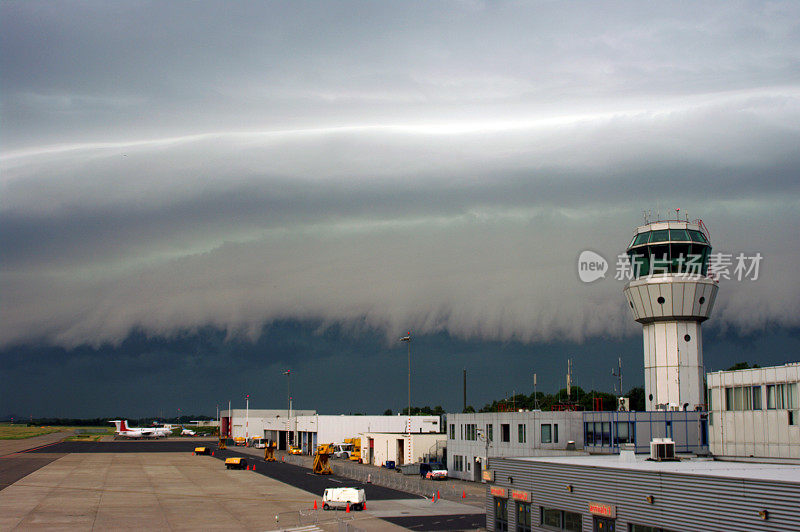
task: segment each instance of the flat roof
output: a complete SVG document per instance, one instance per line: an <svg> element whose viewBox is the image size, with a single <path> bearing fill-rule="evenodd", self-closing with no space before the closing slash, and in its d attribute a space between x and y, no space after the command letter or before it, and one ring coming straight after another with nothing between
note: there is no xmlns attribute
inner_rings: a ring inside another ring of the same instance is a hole
<svg viewBox="0 0 800 532"><path fill-rule="evenodd" d="M638 455L632 462L621 459L619 455L591 455L587 456L533 457L506 458L512 460L580 466L682 474L757 480L789 482L795 484L800 484L800 465L718 460L697 457L683 458L678 461L654 461L646 459L643 455Z"/></svg>

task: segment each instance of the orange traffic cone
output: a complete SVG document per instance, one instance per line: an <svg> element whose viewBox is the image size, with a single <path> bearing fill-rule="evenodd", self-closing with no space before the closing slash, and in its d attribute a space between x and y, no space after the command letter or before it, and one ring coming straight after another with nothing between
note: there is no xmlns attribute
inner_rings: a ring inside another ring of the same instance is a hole
<svg viewBox="0 0 800 532"><path fill-rule="evenodd" d="M441 499L441 497L438 489L437 491L437 499Z"/></svg>
<svg viewBox="0 0 800 532"><path fill-rule="evenodd" d="M214 451L212 451L212 456L214 456Z"/></svg>
<svg viewBox="0 0 800 532"><path fill-rule="evenodd" d="M254 463L252 466L252 470L254 471L256 470L256 466Z"/></svg>
<svg viewBox="0 0 800 532"><path fill-rule="evenodd" d="M315 499L314 502L313 509L316 510L318 509L317 502Z"/></svg>
<svg viewBox="0 0 800 532"><path fill-rule="evenodd" d="M285 456L282 456L282 462L285 462Z"/></svg>
<svg viewBox="0 0 800 532"><path fill-rule="evenodd" d="M350 511L350 505L348 501L346 508L346 513L349 513Z"/></svg>
<svg viewBox="0 0 800 532"><path fill-rule="evenodd" d="M366 500L363 504L362 502L362 510L366 510L367 509Z"/></svg>
<svg viewBox="0 0 800 532"><path fill-rule="evenodd" d="M192 452L192 455L195 455L195 452Z"/></svg>
<svg viewBox="0 0 800 532"><path fill-rule="evenodd" d="M432 499L431 499L434 504L436 501L436 493L434 492L432 496Z"/></svg>
<svg viewBox="0 0 800 532"><path fill-rule="evenodd" d="M466 490L462 491L462 498L466 498L466 493L465 491Z"/></svg>

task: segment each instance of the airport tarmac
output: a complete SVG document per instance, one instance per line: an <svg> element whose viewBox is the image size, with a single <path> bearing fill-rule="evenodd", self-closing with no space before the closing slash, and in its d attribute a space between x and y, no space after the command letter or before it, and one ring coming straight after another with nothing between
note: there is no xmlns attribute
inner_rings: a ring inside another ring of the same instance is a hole
<svg viewBox="0 0 800 532"><path fill-rule="evenodd" d="M480 528L485 517L474 508L447 500L432 504L429 500L386 488L372 487L366 510L361 512L321 511L321 486L351 485L351 481L334 477L319 477L298 466L257 463L257 472L226 470L219 457L191 455L195 441L110 442L113 446L74 442L66 442L4 459L35 460L34 455L55 459L0 491L0 530L20 529L118 530L144 527L157 530L211 529L224 530L342 530L387 531L407 529L420 530L459 530ZM165 445L179 446L179 451L163 452ZM283 476L280 480L269 475L270 465L274 476ZM160 452L139 452L142 448ZM315 499L320 510L313 510Z"/></svg>

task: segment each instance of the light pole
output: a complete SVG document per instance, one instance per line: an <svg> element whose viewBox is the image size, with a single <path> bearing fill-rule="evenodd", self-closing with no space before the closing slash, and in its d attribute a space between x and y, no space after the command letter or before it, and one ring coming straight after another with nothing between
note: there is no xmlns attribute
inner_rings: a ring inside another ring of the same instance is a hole
<svg viewBox="0 0 800 532"><path fill-rule="evenodd" d="M411 333L412 332L408 331L407 335L400 338L400 342L406 342L408 349L408 409L407 413L408 417L407 427L407 431L410 435L411 429L411 366L410 353Z"/></svg>
<svg viewBox="0 0 800 532"><path fill-rule="evenodd" d="M290 442L290 435L291 401L291 396L290 373L290 369L287 369L283 374L287 376L287 415L286 448L287 452L289 450Z"/></svg>
<svg viewBox="0 0 800 532"><path fill-rule="evenodd" d="M247 394L246 397L246 436L245 440L246 444L249 439L249 394Z"/></svg>

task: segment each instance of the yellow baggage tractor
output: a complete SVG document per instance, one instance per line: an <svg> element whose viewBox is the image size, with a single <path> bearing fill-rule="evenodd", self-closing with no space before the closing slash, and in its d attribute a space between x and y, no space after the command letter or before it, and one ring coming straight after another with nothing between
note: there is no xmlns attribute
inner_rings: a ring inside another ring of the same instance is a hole
<svg viewBox="0 0 800 532"><path fill-rule="evenodd" d="M226 458L225 463L227 469L244 469L247 467L247 463L246 459L239 457L232 457L230 458Z"/></svg>
<svg viewBox="0 0 800 532"><path fill-rule="evenodd" d="M197 455L211 455L211 449L207 447L196 447L194 450L194 454Z"/></svg>

